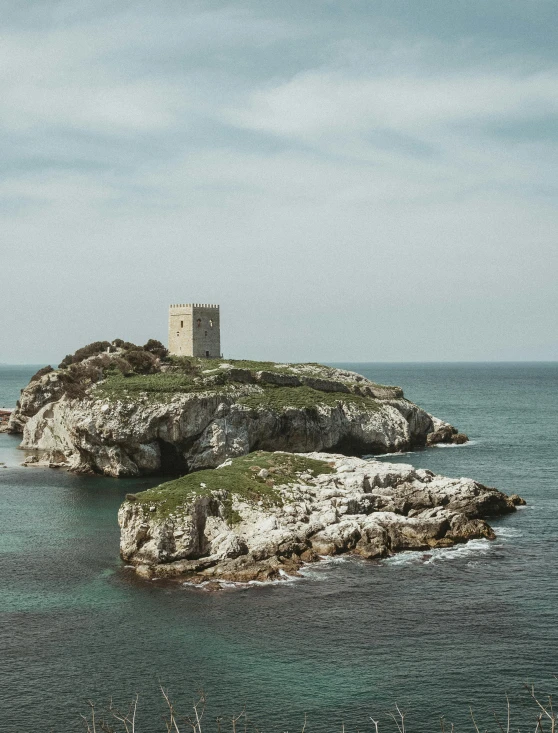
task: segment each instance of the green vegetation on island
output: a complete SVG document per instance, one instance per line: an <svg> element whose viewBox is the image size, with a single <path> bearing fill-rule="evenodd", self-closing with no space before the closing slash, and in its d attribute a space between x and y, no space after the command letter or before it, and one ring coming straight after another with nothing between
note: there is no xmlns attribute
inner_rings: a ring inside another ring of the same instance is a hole
<svg viewBox="0 0 558 733"><path fill-rule="evenodd" d="M352 372L316 363L280 363L258 360L172 356L161 342L150 338L142 347L118 338L112 341L95 341L66 356L55 370L50 366L40 369L31 379L27 394L19 406L21 417L16 413L11 426L23 427L24 418L35 414L45 398L51 401L65 396L71 400L100 401L119 406L150 405L170 406L175 403L185 403L188 398L204 401L219 399L244 409L253 416L259 411L271 411L282 414L290 410L310 410L316 419L321 410L338 406L353 408L367 414L376 413L382 409L382 401L404 399L401 388L380 385Z"/></svg>
<svg viewBox="0 0 558 733"><path fill-rule="evenodd" d="M340 402L358 405L362 409L368 412L379 410L379 402L373 398L355 394L342 392L323 392L304 385L296 387L270 386L266 385L261 393L256 393L238 398L238 403L255 409L263 407L273 410L281 410L289 407L310 409L321 405L334 406Z"/></svg>
<svg viewBox="0 0 558 733"><path fill-rule="evenodd" d="M67 391L70 397L84 396L87 390L92 397L109 401L144 401L167 404L178 397L190 394L211 396L217 394L234 396L239 404L251 409L263 408L279 411L290 408L301 409L314 409L320 406L335 406L341 402L355 405L368 412L378 411L377 391L383 392L382 398L403 396L397 388L378 385L355 375L315 363L279 363L258 360L187 357L171 356L161 342L151 339L142 347L116 338L113 342L98 341L79 349L60 363L59 371L67 385ZM358 378L368 386L364 391L359 388ZM38 373L38 377L49 371L50 367Z"/></svg>
<svg viewBox="0 0 558 733"><path fill-rule="evenodd" d="M231 525L238 521L238 517L232 508L233 495L251 502L261 502L265 505L282 503L281 495L274 487L300 481L300 475L306 473L314 476L332 473L334 469L328 462L292 454L257 451L247 455L235 458L221 468L204 470L189 474L140 493L127 495L127 500L140 503L149 510L153 507L157 517L167 516L177 511L181 506L186 506L197 496L210 496L212 491L220 491L228 493L223 503L228 509L227 519Z"/></svg>
<svg viewBox="0 0 558 733"><path fill-rule="evenodd" d="M177 373L164 373L149 375L135 375L128 377L119 374L109 373L104 381L95 388L95 396L111 400L124 400L142 396L149 401L166 402L178 395L207 393L209 395L216 393L223 394L232 393L235 387L240 387L243 383L237 381L223 372L223 379L212 383L201 380L197 382L189 375ZM375 411L379 409L378 401L373 398L345 392L324 392L304 385L298 386L265 385L249 394L238 397L237 402L250 408L257 409L261 407L278 410L290 407L297 408L312 408L321 405L333 406L341 402L355 404L368 411Z"/></svg>

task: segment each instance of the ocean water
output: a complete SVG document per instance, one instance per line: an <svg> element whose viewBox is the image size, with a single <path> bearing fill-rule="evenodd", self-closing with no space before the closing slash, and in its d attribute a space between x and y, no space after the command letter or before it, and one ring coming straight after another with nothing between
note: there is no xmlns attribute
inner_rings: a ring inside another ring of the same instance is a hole
<svg viewBox="0 0 558 733"><path fill-rule="evenodd" d="M206 732L213 731L215 716L229 717L245 707L260 732L301 731L306 712L308 732L373 730L369 716L381 719L380 731L395 730L386 713L397 703L405 710L408 733L440 730L439 715L455 722L457 731L473 731L468 705L473 706L480 729L496 730L493 711L505 714L505 694L509 694L516 727L535 726L535 715L521 686L533 681L543 694L558 690L558 665L558 364L361 364L348 366L379 382L401 385L409 398L468 433L472 441L465 446L436 448L382 459L410 463L452 476L469 476L526 498L528 506L495 523L496 541L475 541L456 549L403 554L379 563L340 558L311 568L296 581L212 593L188 587L141 582L119 562L116 512L125 493L154 485L157 479L125 480L74 476L61 471L22 467L17 436L0 435L0 495L0 730L16 733L81 730L79 715L86 712L86 700L127 702L136 692L140 695L138 731L149 733L165 730L158 685L165 685L185 715L199 687L207 691ZM0 367L0 405L14 405L18 392L37 367Z"/></svg>

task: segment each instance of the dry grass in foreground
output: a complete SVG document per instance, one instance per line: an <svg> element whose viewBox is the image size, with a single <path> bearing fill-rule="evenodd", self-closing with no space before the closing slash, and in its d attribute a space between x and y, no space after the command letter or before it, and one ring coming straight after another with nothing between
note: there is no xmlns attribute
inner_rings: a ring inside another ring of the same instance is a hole
<svg viewBox="0 0 558 733"><path fill-rule="evenodd" d="M161 733L213 733L224 733L229 730L233 733L263 733L250 718L245 709L235 716L227 719L220 717L211 722L205 721L206 695L201 691L197 700L193 702L191 714L184 717L179 716L166 690L161 686L161 692L167 707L167 713L163 718ZM117 707L111 702L105 709L97 708L93 701L88 701L89 715L81 715L86 733L142 733L136 726L136 721L139 698L137 694L125 712ZM542 701L537 695L533 686L525 685L533 704L533 713L532 726L527 729L533 733L557 733L557 714L553 709L552 695ZM521 729L513 724L509 698L506 694L507 710L503 720L494 712L494 722L493 733L521 733ZM394 711L386 714L395 724L395 733L409 733L406 720L406 715L397 704ZM455 733L454 723L448 724L442 716L439 722L441 733ZM471 726L472 733L481 733L476 721L473 710L470 708ZM380 721L370 717L371 733L380 733ZM306 715L300 733L305 733L307 725ZM341 728L341 733L347 733L344 723ZM488 729L484 729L482 733L489 733Z"/></svg>

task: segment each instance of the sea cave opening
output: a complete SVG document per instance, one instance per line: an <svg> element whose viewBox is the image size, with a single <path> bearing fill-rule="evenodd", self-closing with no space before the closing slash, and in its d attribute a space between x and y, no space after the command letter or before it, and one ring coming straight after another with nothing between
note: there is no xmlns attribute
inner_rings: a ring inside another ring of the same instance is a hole
<svg viewBox="0 0 558 733"><path fill-rule="evenodd" d="M183 475L188 472L188 465L183 455L177 446L159 438L158 442L160 451L160 469L162 474L174 476Z"/></svg>

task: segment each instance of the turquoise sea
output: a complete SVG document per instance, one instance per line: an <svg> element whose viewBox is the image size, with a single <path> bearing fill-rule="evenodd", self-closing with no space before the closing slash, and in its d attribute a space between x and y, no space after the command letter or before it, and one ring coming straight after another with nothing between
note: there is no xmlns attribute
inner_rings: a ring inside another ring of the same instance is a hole
<svg viewBox="0 0 558 733"><path fill-rule="evenodd" d="M18 436L0 435L0 504L0 730L15 733L81 730L79 714L86 712L85 700L126 702L138 691L140 698L137 732L165 731L158 685L165 685L185 715L199 687L209 695L204 732L216 730L211 719L239 712L244 705L260 732L300 731L307 713L307 732L374 730L369 716L381 719L381 731L396 730L385 713L397 703L406 711L408 733L440 730L439 715L456 723L456 731L473 731L468 705L474 708L480 730L497 730L492 711L505 714L505 694L509 693L517 727L535 729L535 716L521 685L533 681L543 694L558 690L558 588L558 364L343 364L377 381L403 386L406 396L468 434L472 442L460 447L441 447L382 459L402 461L452 476L469 476L507 491L520 493L529 504L512 516L495 522L496 541L475 541L456 549L404 554L380 563L343 559L312 567L302 580L214 593L139 581L119 562L116 512L125 493L157 484L157 479L127 480L75 476L61 471L22 467ZM0 367L0 406L10 406L37 367Z"/></svg>

